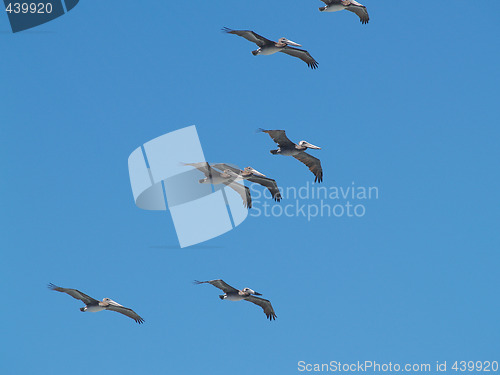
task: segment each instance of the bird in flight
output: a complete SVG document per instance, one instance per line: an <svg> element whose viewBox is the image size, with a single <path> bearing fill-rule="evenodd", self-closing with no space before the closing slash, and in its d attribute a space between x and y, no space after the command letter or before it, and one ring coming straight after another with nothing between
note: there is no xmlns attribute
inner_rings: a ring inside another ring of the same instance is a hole
<svg viewBox="0 0 500 375"><path fill-rule="evenodd" d="M318 67L317 61L310 55L308 51L292 47L293 46L302 46L284 37L282 37L276 42L269 40L250 30L233 30L225 27L222 30L227 33L240 36L256 44L259 48L251 52L254 55L269 55L280 52L299 58L307 64L310 68L315 69Z"/></svg>
<svg viewBox="0 0 500 375"><path fill-rule="evenodd" d="M203 281L195 281L194 284L202 284L207 283L212 285L222 290L226 294L218 296L221 300L238 301L245 300L253 303L261 307L269 320L273 320L277 317L271 304L268 300L254 296L262 295L249 288L245 288L241 290L234 288L226 283L220 279L215 280Z"/></svg>
<svg viewBox="0 0 500 375"><path fill-rule="evenodd" d="M305 152L308 148L313 149L321 149L320 147L313 145L308 142L303 140L296 144L289 140L284 130L269 130L259 129L258 131L269 134L272 139L279 146L277 150L270 150L271 154L276 155L292 156L307 166L311 172L315 175L315 182L321 183L323 179L323 173L320 160L312 156Z"/></svg>
<svg viewBox="0 0 500 375"><path fill-rule="evenodd" d="M118 312L131 318L137 323L142 324L144 321L140 316L131 309L123 306L114 301L109 298L104 298L101 302L75 289L65 288L59 287L51 283L48 286L49 289L56 291L65 293L71 296L76 299L80 300L85 303L85 307L80 308L80 311L85 312L97 312L107 310Z"/></svg>

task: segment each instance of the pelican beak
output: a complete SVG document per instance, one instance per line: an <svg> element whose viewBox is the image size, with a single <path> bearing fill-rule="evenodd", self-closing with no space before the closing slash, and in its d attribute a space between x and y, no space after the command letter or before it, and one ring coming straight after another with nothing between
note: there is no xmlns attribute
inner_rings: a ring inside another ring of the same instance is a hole
<svg viewBox="0 0 500 375"><path fill-rule="evenodd" d="M254 292L254 296L255 295L261 296L263 294L256 292Z"/></svg>
<svg viewBox="0 0 500 375"><path fill-rule="evenodd" d="M254 174L255 174L266 177L263 173L261 173L253 168L250 167L251 172Z"/></svg>
<svg viewBox="0 0 500 375"><path fill-rule="evenodd" d="M286 43L289 45L301 47L301 45L290 40L286 39Z"/></svg>
<svg viewBox="0 0 500 375"><path fill-rule="evenodd" d="M307 148L316 149L321 149L320 147L313 145L307 142L304 142L304 144Z"/></svg>

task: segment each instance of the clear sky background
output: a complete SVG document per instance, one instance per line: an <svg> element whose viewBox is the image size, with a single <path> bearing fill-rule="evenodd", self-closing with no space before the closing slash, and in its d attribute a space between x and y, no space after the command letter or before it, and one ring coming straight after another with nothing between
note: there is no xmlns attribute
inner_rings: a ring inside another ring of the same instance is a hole
<svg viewBox="0 0 500 375"><path fill-rule="evenodd" d="M319 13L320 1L241 1L149 2L83 0L70 13L34 29L12 35L6 14L0 11L1 73L1 243L0 374L89 374L173 374L296 374L298 361L316 362L369 360L394 363L500 359L499 245L499 53L498 49L500 1L490 1L487 6L464 0L435 4L364 0L372 20L365 26L351 12ZM292 141L306 140L323 148L310 152L322 161L325 186L378 186L379 198L364 202L367 214L361 218L250 217L232 232L194 247L180 250L169 213L142 211L134 205L126 161L133 149L160 135L195 123L208 161L249 165L277 180L280 186L303 186L315 177L295 159L270 155L275 145L266 134L255 133L255 128L284 129ZM240 37L219 32L222 27L253 30L273 40L283 36L302 44L320 64L314 72L301 61L283 54L253 57L256 46ZM81 302L46 288L48 282L80 290L96 298L109 297L137 311L146 321L142 326L117 313L81 314ZM270 299L279 318L270 323L257 305L219 301L220 291L209 285L194 286L191 281L221 278L237 288L249 286Z"/></svg>

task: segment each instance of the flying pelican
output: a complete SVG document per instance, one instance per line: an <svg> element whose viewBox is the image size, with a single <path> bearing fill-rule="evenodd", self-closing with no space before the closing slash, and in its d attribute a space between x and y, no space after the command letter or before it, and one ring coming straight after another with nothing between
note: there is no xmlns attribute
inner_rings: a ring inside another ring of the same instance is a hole
<svg viewBox="0 0 500 375"><path fill-rule="evenodd" d="M286 135L284 130L269 130L259 129L259 131L269 134L273 141L277 143L279 147L277 150L270 150L271 154L275 155L277 154L287 156L292 156L301 162L304 163L315 176L315 182L321 183L323 178L323 173L320 160L304 152L307 148L316 149L322 149L319 147L311 144L303 140L299 142L298 145L290 141Z"/></svg>
<svg viewBox="0 0 500 375"><path fill-rule="evenodd" d="M271 193L274 200L279 202L282 198L276 182L275 180L267 177L250 166L245 168L241 170L230 165L222 163L217 164L213 164L212 167L216 168L234 177L236 181L239 180L247 180L251 182L259 184L266 187Z"/></svg>
<svg viewBox="0 0 500 375"><path fill-rule="evenodd" d="M218 296L222 300L226 299L230 301L238 301L245 300L253 303L261 307L269 320L276 319L276 315L270 301L260 298L253 296L256 295L262 295L249 288L245 288L241 290L232 287L220 279L215 280L205 281L195 281L194 284L202 284L207 283L212 285L222 290L226 294Z"/></svg>
<svg viewBox="0 0 500 375"><path fill-rule="evenodd" d="M101 302L75 289L65 288L59 287L51 283L47 286L52 290L65 293L71 296L84 302L86 306L79 309L84 312L98 312L104 310L116 311L131 318L140 324L145 321L136 313L131 309L123 306L114 301L109 298L104 298Z"/></svg>
<svg viewBox="0 0 500 375"><path fill-rule="evenodd" d="M255 43L259 48L251 53L255 56L260 54L265 55L270 55L278 52L282 52L292 56L297 57L307 63L310 68L315 69L318 67L318 63L314 59L307 51L291 47L289 46L302 46L283 37L282 36L277 43L267 39L249 30L234 30L224 27L222 30L227 33L234 34L243 37L251 42Z"/></svg>
<svg viewBox="0 0 500 375"><path fill-rule="evenodd" d="M206 177L204 179L200 179L198 183L210 183L214 185L223 184L230 187L238 193L241 197L243 201L244 206L250 209L252 206L252 201L250 192L249 188L245 186L235 182L235 177L228 173L218 171L214 169L206 162L200 162L196 163L182 163L185 165L191 166L195 168L204 173Z"/></svg>
<svg viewBox="0 0 500 375"><path fill-rule="evenodd" d="M369 21L369 16L366 7L354 0L321 0L327 5L319 8L320 11L325 12L332 12L339 11L345 9L354 13L359 16L361 24L367 24Z"/></svg>

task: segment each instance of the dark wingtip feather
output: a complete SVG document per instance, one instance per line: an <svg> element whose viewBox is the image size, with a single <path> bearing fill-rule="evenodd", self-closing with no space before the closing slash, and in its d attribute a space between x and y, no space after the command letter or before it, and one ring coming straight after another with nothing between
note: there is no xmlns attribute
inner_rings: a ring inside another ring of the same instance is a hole
<svg viewBox="0 0 500 375"><path fill-rule="evenodd" d="M220 30L225 33L229 33L233 31L232 29L225 27L224 27Z"/></svg>
<svg viewBox="0 0 500 375"><path fill-rule="evenodd" d="M310 63L308 63L308 66L312 69L317 69L319 64L318 62L314 61Z"/></svg>
<svg viewBox="0 0 500 375"><path fill-rule="evenodd" d="M275 320L277 316L275 314L271 313L272 314L267 315L267 318L271 321Z"/></svg>

